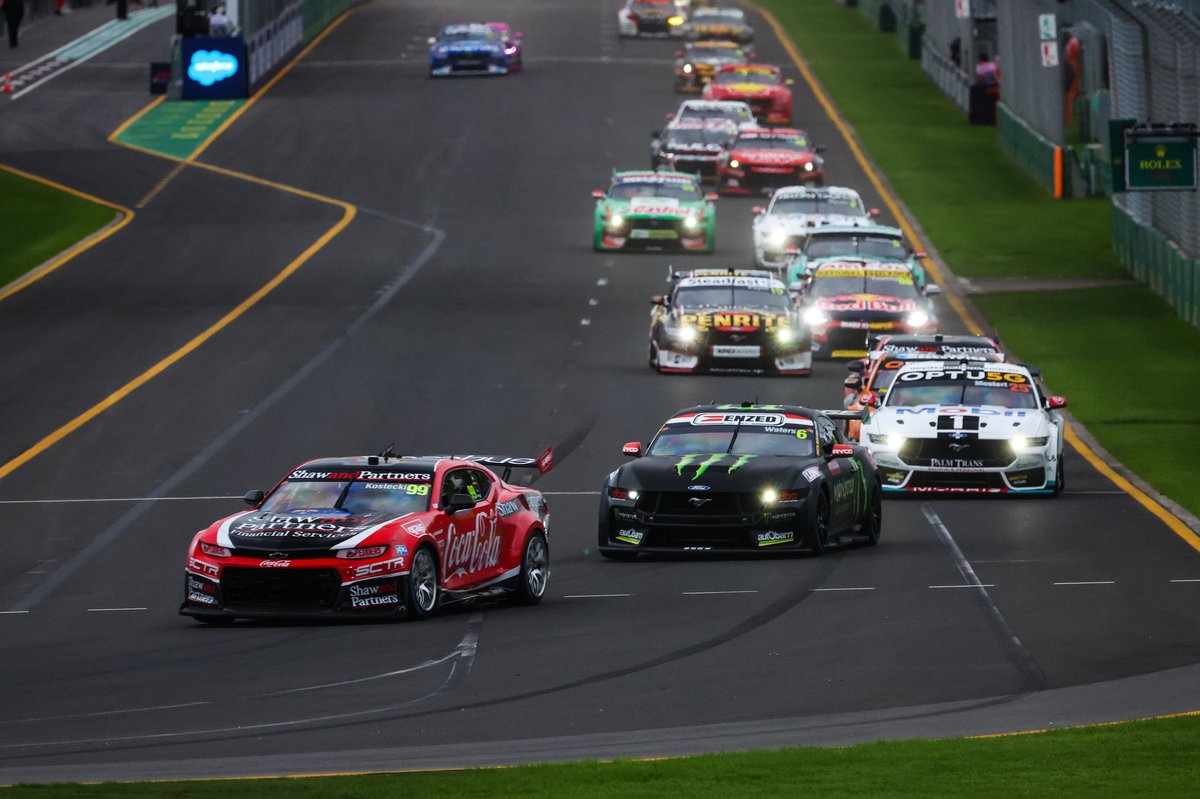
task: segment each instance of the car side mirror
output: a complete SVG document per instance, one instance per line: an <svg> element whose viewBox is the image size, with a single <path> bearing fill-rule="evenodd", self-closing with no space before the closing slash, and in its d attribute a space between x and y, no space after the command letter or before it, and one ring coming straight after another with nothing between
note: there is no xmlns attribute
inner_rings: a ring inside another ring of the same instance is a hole
<svg viewBox="0 0 1200 799"><path fill-rule="evenodd" d="M605 191L600 189L596 189L591 192L592 198L599 200L604 199L606 195Z"/></svg>
<svg viewBox="0 0 1200 799"><path fill-rule="evenodd" d="M820 153L824 153L826 149L824 145L818 145L813 148L813 152Z"/></svg>
<svg viewBox="0 0 1200 799"><path fill-rule="evenodd" d="M942 294L942 290L939 284L927 284L925 288L925 292L927 296L934 296Z"/></svg>
<svg viewBox="0 0 1200 799"><path fill-rule="evenodd" d="M858 400L860 405L867 407L876 408L880 406L881 402L879 395L871 391L864 391L859 396Z"/></svg>
<svg viewBox="0 0 1200 799"><path fill-rule="evenodd" d="M667 306L666 298L662 295L653 295L651 298L652 305L657 306Z"/></svg>
<svg viewBox="0 0 1200 799"><path fill-rule="evenodd" d="M641 457L643 454L643 448L641 442L634 441L625 443L622 448L622 454L631 457Z"/></svg>
<svg viewBox="0 0 1200 799"><path fill-rule="evenodd" d="M848 457L852 457L855 452L854 447L846 444L835 444L829 451L827 454L827 458Z"/></svg>
<svg viewBox="0 0 1200 799"><path fill-rule="evenodd" d="M868 211L868 217L873 219L879 217L881 214L881 210L878 208L870 208Z"/></svg>
<svg viewBox="0 0 1200 799"><path fill-rule="evenodd" d="M436 37L430 37L427 39L427 43L431 46L436 45L437 41Z"/></svg>
<svg viewBox="0 0 1200 799"><path fill-rule="evenodd" d="M923 250L917 250L913 252L913 256L919 259L923 259L928 257L928 253Z"/></svg>
<svg viewBox="0 0 1200 799"><path fill-rule="evenodd" d="M788 284L788 289L791 291L798 292L802 291L805 285L805 281L799 280L801 281L793 281Z"/></svg>
<svg viewBox="0 0 1200 799"><path fill-rule="evenodd" d="M474 507L477 501L467 494L452 494L448 502L444 504L443 509L447 514L452 514Z"/></svg>
<svg viewBox="0 0 1200 799"><path fill-rule="evenodd" d="M862 378L857 375L851 375L844 380L844 388L848 390L856 391L862 386Z"/></svg>
<svg viewBox="0 0 1200 799"><path fill-rule="evenodd" d="M847 363L847 370L851 372L862 373L865 369L865 363L861 360L854 360Z"/></svg>
<svg viewBox="0 0 1200 799"><path fill-rule="evenodd" d="M653 130L650 135L653 139L657 139L661 137L661 130Z"/></svg>
<svg viewBox="0 0 1200 799"><path fill-rule="evenodd" d="M784 82L784 85L789 87L794 85L795 81L790 78L786 78Z"/></svg>
<svg viewBox="0 0 1200 799"><path fill-rule="evenodd" d="M673 111L670 113L666 114L666 119L670 120L674 120L676 115Z"/></svg>
<svg viewBox="0 0 1200 799"><path fill-rule="evenodd" d="M705 195L705 199L709 201L715 201L719 198L719 194L715 192L706 192Z"/></svg>
<svg viewBox="0 0 1200 799"><path fill-rule="evenodd" d="M756 215L761 215L765 213L765 208L761 206L752 206L752 213Z"/></svg>
<svg viewBox="0 0 1200 799"><path fill-rule="evenodd" d="M1048 399L1047 405L1049 409L1058 409L1067 407L1068 403L1066 397L1054 395Z"/></svg>
<svg viewBox="0 0 1200 799"><path fill-rule="evenodd" d="M675 57L678 58L683 58L685 55L685 51L681 50L677 50L675 53Z"/></svg>
<svg viewBox="0 0 1200 799"><path fill-rule="evenodd" d="M243 499L249 506L256 507L261 504L265 497L264 491L259 490L248 491L243 497Z"/></svg>

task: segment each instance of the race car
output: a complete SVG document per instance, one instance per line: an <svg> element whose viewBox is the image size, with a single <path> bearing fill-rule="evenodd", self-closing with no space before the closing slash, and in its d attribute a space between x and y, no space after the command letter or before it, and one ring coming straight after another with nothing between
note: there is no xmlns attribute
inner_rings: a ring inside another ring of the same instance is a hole
<svg viewBox="0 0 1200 799"><path fill-rule="evenodd" d="M506 43L500 32L489 24L472 24L451 25L443 28L436 37L432 37L428 40L430 47L430 76L435 77L462 74L504 75L510 71L510 55L507 51L511 45Z"/></svg>
<svg viewBox="0 0 1200 799"><path fill-rule="evenodd" d="M660 249L670 247L689 252L712 253L715 241L716 195L703 193L697 175L679 172L631 172L614 172L608 191L597 189L591 193L596 202L594 218L594 249L598 251L632 249Z"/></svg>
<svg viewBox="0 0 1200 799"><path fill-rule="evenodd" d="M867 355L869 336L880 332L935 333L940 328L935 307L930 297L940 293L940 287L932 284L922 288L917 286L911 267L903 263L884 263L867 260L842 259L822 262L802 284L799 294L800 317L811 329L814 356L821 358L861 358Z"/></svg>
<svg viewBox="0 0 1200 799"><path fill-rule="evenodd" d="M750 106L744 102L730 101L709 101L692 99L683 101L676 112L667 114L667 119L671 122L728 120L734 123L739 129L754 128L757 124Z"/></svg>
<svg viewBox="0 0 1200 799"><path fill-rule="evenodd" d="M298 465L269 492L251 491L244 498L254 509L218 520L195 535L187 553L181 614L209 623L228 623L239 618L428 617L442 604L480 598L507 597L527 605L541 601L549 576L548 507L540 491L507 483L509 469L531 467L545 473L553 464L549 448L536 458L469 456L394 457L389 454L319 459ZM503 469L503 478L491 469Z"/></svg>
<svg viewBox="0 0 1200 799"><path fill-rule="evenodd" d="M686 120L671 124L665 130L655 132L651 145L651 168L693 173L708 181L715 181L716 165L722 153L736 137L737 127L729 120L702 121Z"/></svg>
<svg viewBox="0 0 1200 799"><path fill-rule="evenodd" d="M667 420L647 447L636 441L624 444L623 453L636 459L610 473L602 486L598 523L598 547L602 557L628 560L640 553L808 552L818 555L834 547L857 543L871 546L879 540L882 524L882 494L871 457L863 447L845 443L834 422L847 416L846 412L819 411L799 406L742 404L738 405L701 405L680 410Z"/></svg>
<svg viewBox="0 0 1200 799"><path fill-rule="evenodd" d="M653 297L651 315L649 365L662 373L692 373L700 371L752 374L766 372L783 375L809 375L812 358L808 329L799 322L794 306L783 283L766 271L726 269L669 272L669 280L673 285L669 295Z"/></svg>
<svg viewBox="0 0 1200 799"><path fill-rule="evenodd" d="M791 124L793 114L793 94L790 88L793 82L790 78L786 80L777 66L763 64L727 64L717 69L710 82L704 87L703 98L709 100L738 100L748 102L759 121L768 124Z"/></svg>
<svg viewBox="0 0 1200 799"><path fill-rule="evenodd" d="M1029 368L1014 364L964 360L916 361L900 368L886 396L879 398L866 393L860 400L876 409L861 424L861 440L874 454L883 488L887 492L1058 495L1066 485L1064 421L1058 410L1067 406L1065 397L1043 397Z"/></svg>
<svg viewBox="0 0 1200 799"><path fill-rule="evenodd" d="M627 0L625 4L618 12L618 28L619 36L624 38L681 36L686 17L676 5L674 0Z"/></svg>
<svg viewBox="0 0 1200 799"><path fill-rule="evenodd" d="M705 85L710 81L718 68L725 65L745 63L754 57L753 51L747 50L737 43L728 41L697 41L686 43L683 50L676 52L675 71L675 91L682 93L700 92Z"/></svg>
<svg viewBox="0 0 1200 799"><path fill-rule="evenodd" d="M508 61L509 72L519 72L523 70L523 50L522 33L513 31L509 24L502 22L490 22L486 25L493 30L499 37Z"/></svg>
<svg viewBox="0 0 1200 799"><path fill-rule="evenodd" d="M774 192L767 208L754 207L753 211L756 215L752 223L756 262L763 267L783 267L791 253L798 252L805 237L812 228L828 225L852 226L869 224L880 212L875 208L867 209L857 191L844 187L795 186L782 188Z"/></svg>
<svg viewBox="0 0 1200 799"><path fill-rule="evenodd" d="M728 7L696 8L681 28L681 35L691 40L728 40L740 43L748 43L754 40L754 31L747 21L744 13L741 9Z"/></svg>
<svg viewBox="0 0 1200 799"><path fill-rule="evenodd" d="M862 411L865 407L860 400L862 392L869 392L868 396L881 398L885 396L899 371L906 363L919 360L943 360L949 357L962 357L998 363L1005 361L1004 353L997 351L982 351L969 344L962 354L954 354L954 346L948 343L944 350L939 346L921 346L917 348L889 351L871 350L866 359L852 361L846 366L851 373L845 380L843 405L847 411ZM849 440L859 441L859 422L849 421L844 429ZM880 338L899 338L931 342L944 337L940 333L933 336L884 336ZM965 336L947 337L949 338L972 339L985 337Z"/></svg>
<svg viewBox="0 0 1200 799"><path fill-rule="evenodd" d="M722 194L749 194L753 192L768 192L779 187L811 182L820 185L824 180L823 161L819 153L822 149L812 145L806 133L795 129L742 129L723 160L717 164L717 189Z"/></svg>
<svg viewBox="0 0 1200 799"><path fill-rule="evenodd" d="M788 251L788 257L784 266L785 278L789 285L796 288L819 263L831 259L852 258L858 260L876 260L882 262L904 262L910 266L919 286L925 286L926 273L921 260L926 257L925 251L914 251L906 244L904 234L899 228L872 224L861 224L852 226L831 225L815 228L805 236L797 252Z"/></svg>

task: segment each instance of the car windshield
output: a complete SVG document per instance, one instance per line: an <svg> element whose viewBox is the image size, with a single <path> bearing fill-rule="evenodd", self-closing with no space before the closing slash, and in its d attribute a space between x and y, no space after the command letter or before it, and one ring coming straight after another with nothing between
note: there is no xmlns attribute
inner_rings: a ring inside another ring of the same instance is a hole
<svg viewBox="0 0 1200 799"><path fill-rule="evenodd" d="M696 184L683 181L671 181L657 180L655 181L624 181L614 184L610 191L609 197L616 199L630 199L636 197L652 197L671 198L684 201L699 201L702 196L699 188Z"/></svg>
<svg viewBox="0 0 1200 799"><path fill-rule="evenodd" d="M689 57L692 61L709 64L721 64L743 62L747 60L743 51L734 49L727 49L705 48L690 51Z"/></svg>
<svg viewBox="0 0 1200 799"><path fill-rule="evenodd" d="M921 296L913 281L911 274L900 274L867 270L831 270L833 274L817 271L807 292L807 296L828 298L847 295L870 294L904 298L917 298Z"/></svg>
<svg viewBox="0 0 1200 799"><path fill-rule="evenodd" d="M721 23L727 24L734 23L741 23L744 19L744 14L740 9L722 8L715 9L697 9L693 16L693 20L698 23L712 23L716 24Z"/></svg>
<svg viewBox="0 0 1200 799"><path fill-rule="evenodd" d="M674 9L672 5L661 0L644 0L642 1L636 1L631 4L631 10L641 13L662 14Z"/></svg>
<svg viewBox="0 0 1200 799"><path fill-rule="evenodd" d="M799 152L807 152L811 149L808 140L802 136L778 137L774 136L768 137L758 136L738 137L735 147L739 149L766 150L792 151Z"/></svg>
<svg viewBox="0 0 1200 799"><path fill-rule="evenodd" d="M864 215L860 201L856 197L838 196L826 197L814 196L812 197L784 197L776 199L771 208L771 213L784 214L823 214Z"/></svg>
<svg viewBox="0 0 1200 799"><path fill-rule="evenodd" d="M813 432L806 428L777 428L780 432L764 432L761 427L750 427L743 425L734 438L735 428L731 426L717 429L698 431L690 427L670 428L660 431L651 444L647 454L653 456L711 455L721 453L746 456L812 457L815 453ZM734 445L730 451L731 440Z"/></svg>
<svg viewBox="0 0 1200 799"><path fill-rule="evenodd" d="M442 32L439 38L440 43L449 43L469 41L491 41L496 38L495 32L490 29L484 28L471 28L467 29L456 29Z"/></svg>
<svg viewBox="0 0 1200 799"><path fill-rule="evenodd" d="M791 302L782 286L775 290L765 289L752 289L744 287L687 287L679 289L675 296L675 303L682 308L705 308L726 307L751 308L771 311L781 314L788 313L791 309Z"/></svg>
<svg viewBox="0 0 1200 799"><path fill-rule="evenodd" d="M719 73L715 78L715 82L719 84L739 84L744 83L764 85L779 85L782 81L777 73L753 70L749 71L735 70Z"/></svg>
<svg viewBox="0 0 1200 799"><path fill-rule="evenodd" d="M748 122L754 117L748 109L737 106L731 107L699 106L701 107L686 107L679 114L677 118L681 120L729 120L735 123Z"/></svg>
<svg viewBox="0 0 1200 799"><path fill-rule="evenodd" d="M928 405L943 406L996 406L1015 409L1032 409L1037 407L1036 395L1028 382L953 380L923 380L916 382L894 381L886 396L886 407L912 407Z"/></svg>
<svg viewBox="0 0 1200 799"><path fill-rule="evenodd" d="M731 130L718 127L707 127L703 128L686 128L670 130L666 133L668 146L706 144L725 145L732 139Z"/></svg>
<svg viewBox="0 0 1200 799"><path fill-rule="evenodd" d="M285 514L301 511L322 510L341 511L357 517L372 518L391 518L428 509L431 482L375 482L364 480L344 481L318 480L289 480L277 487L260 507L261 511Z"/></svg>
<svg viewBox="0 0 1200 799"><path fill-rule="evenodd" d="M854 255L893 259L906 259L908 254L901 240L893 236L848 234L813 235L805 249L805 253L809 258Z"/></svg>

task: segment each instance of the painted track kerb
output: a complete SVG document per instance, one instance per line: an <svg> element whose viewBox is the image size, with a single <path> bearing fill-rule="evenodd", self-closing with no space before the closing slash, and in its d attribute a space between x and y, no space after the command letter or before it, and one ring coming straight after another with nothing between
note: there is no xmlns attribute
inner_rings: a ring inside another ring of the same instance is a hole
<svg viewBox="0 0 1200 799"><path fill-rule="evenodd" d="M855 158L896 219L908 238L915 244L920 243L915 227L893 193L881 178L875 165L869 160L849 125L835 106L781 23L766 9L752 3L756 9L768 22L826 113L833 122L850 148ZM1200 553L1200 536L1159 502L1120 475L1093 451L1068 422L1065 435L1067 442L1086 460L1116 486L1159 519L1176 535L1196 551ZM974 335L984 334L984 327L963 301L953 293L948 292L944 295L960 319ZM928 256L922 262L940 284L945 284L945 276L938 264Z"/></svg>
<svg viewBox="0 0 1200 799"><path fill-rule="evenodd" d="M301 59L357 9L351 9L336 20L302 50L244 106L213 133L212 138L185 160L116 141L116 137L162 100L157 98L116 129L108 138L109 142L158 157L271 188L337 207L342 211L341 219L321 235L318 239L265 284L199 334L85 411L47 435L25 451L0 466L1 480L66 438L93 420L193 352L252 308L278 287L344 230L357 216L357 208L353 204L288 185L196 161L197 156L259 98L268 91ZM85 247L65 255L55 269L89 247ZM133 219L133 211L119 207L127 215L124 225ZM118 207L95 198L87 197L110 207ZM65 187L59 187L75 194L81 194ZM166 184L162 183L156 188L159 192Z"/></svg>

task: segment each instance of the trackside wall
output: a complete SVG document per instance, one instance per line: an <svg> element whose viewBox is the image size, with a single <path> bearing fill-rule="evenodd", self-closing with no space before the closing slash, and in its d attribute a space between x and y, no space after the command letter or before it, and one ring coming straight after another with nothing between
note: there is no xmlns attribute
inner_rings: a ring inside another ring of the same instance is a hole
<svg viewBox="0 0 1200 799"><path fill-rule="evenodd" d="M1116 253L1133 278L1150 288L1165 299L1185 321L1200 327L1200 259L1188 258L1172 240L1154 228L1139 224L1121 205L1113 204L1113 242Z"/></svg>
<svg viewBox="0 0 1200 799"><path fill-rule="evenodd" d="M997 108L997 144L1004 153L1027 173L1046 191L1056 197L1063 197L1064 185L1062 148L1047 139L1031 128L1002 101Z"/></svg>

